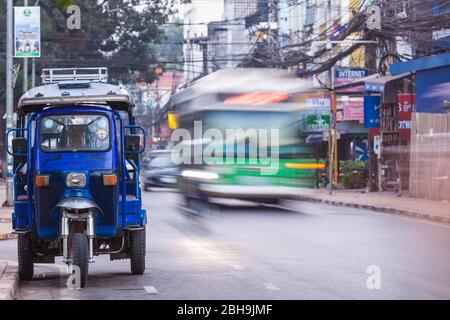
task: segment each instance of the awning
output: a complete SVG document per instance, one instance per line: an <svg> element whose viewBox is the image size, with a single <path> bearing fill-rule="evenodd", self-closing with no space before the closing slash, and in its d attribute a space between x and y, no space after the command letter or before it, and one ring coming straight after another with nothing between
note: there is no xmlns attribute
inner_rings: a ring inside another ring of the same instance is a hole
<svg viewBox="0 0 450 320"><path fill-rule="evenodd" d="M410 73L401 73L403 74L395 75L383 76L379 76L379 74L375 74L370 76L348 84L337 86L336 85L335 90L337 91L354 87L364 86L366 92L384 92L385 85L390 82L402 79L410 76Z"/></svg>
<svg viewBox="0 0 450 320"><path fill-rule="evenodd" d="M407 72L407 73L421 71L438 68L445 67L450 65L450 53L445 53L447 54L434 55L420 58L404 62L395 63L390 66L391 73L395 75Z"/></svg>
<svg viewBox="0 0 450 320"><path fill-rule="evenodd" d="M368 92L384 92L385 85L390 82L408 77L412 74L408 73L401 73L403 74L396 75L392 75L380 77L375 79L369 80L365 82L365 91Z"/></svg>

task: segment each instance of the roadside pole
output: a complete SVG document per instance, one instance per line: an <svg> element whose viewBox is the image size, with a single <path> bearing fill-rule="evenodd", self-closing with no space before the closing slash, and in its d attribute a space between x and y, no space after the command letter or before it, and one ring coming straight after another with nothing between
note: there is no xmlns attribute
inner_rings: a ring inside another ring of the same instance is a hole
<svg viewBox="0 0 450 320"><path fill-rule="evenodd" d="M12 77L13 71L13 29L13 0L7 0L6 17L7 28L6 37L6 130L5 132L13 127L13 81ZM6 197L5 206L12 206L13 202L13 191L12 168L12 156L6 152L7 171L6 172ZM5 152L7 149L9 144L5 144Z"/></svg>
<svg viewBox="0 0 450 320"><path fill-rule="evenodd" d="M32 68L31 81L32 81L31 86L33 89L36 85L36 76L35 78L36 70L36 58L32 58ZM36 0L34 6L38 6L39 2L39 0Z"/></svg>
<svg viewBox="0 0 450 320"><path fill-rule="evenodd" d="M329 76L330 82L331 94L332 94L331 98L330 119L328 135L329 146L329 194L332 195L334 175L335 157L335 145L334 140L335 130L332 126L336 115L334 114L335 109L334 74L334 68L330 68L329 72L330 72Z"/></svg>
<svg viewBox="0 0 450 320"><path fill-rule="evenodd" d="M334 162L333 166L334 170L334 182L337 186L338 180L339 165L338 156L338 140L337 119L337 97L336 92L334 89L334 84L333 87L332 104L333 112L333 116L334 114L333 121L334 133L333 137L334 153L333 158L334 156Z"/></svg>
<svg viewBox="0 0 450 320"><path fill-rule="evenodd" d="M28 58L24 58L23 63L23 92L26 92L28 89ZM28 6L28 0L24 0L24 5L25 7Z"/></svg>
<svg viewBox="0 0 450 320"><path fill-rule="evenodd" d="M36 74L36 63L35 58L32 58L32 71L31 78L32 76L31 80L32 80L31 86L33 89L36 85L35 72Z"/></svg>

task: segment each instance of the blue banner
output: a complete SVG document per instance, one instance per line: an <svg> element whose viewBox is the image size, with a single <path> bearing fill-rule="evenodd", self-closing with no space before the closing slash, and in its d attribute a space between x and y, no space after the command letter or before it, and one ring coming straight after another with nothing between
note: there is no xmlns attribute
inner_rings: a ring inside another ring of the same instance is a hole
<svg viewBox="0 0 450 320"><path fill-rule="evenodd" d="M444 100L450 100L450 66L446 67L427 70L417 72L416 81L417 87L417 105L416 110L417 112L438 113L445 113L447 112L444 107Z"/></svg>
<svg viewBox="0 0 450 320"><path fill-rule="evenodd" d="M380 126L380 112L381 100L381 96L365 96L364 99L364 124L365 128L379 128Z"/></svg>

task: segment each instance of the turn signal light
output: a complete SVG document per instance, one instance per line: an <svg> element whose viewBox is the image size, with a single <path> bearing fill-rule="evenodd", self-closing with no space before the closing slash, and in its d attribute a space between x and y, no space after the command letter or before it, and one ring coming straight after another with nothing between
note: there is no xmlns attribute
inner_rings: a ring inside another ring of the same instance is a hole
<svg viewBox="0 0 450 320"><path fill-rule="evenodd" d="M37 188L41 188L48 187L49 185L49 178L51 178L47 175L37 175L35 178L35 185Z"/></svg>
<svg viewBox="0 0 450 320"><path fill-rule="evenodd" d="M103 177L103 185L106 186L116 186L118 182L117 175L115 174L104 174Z"/></svg>

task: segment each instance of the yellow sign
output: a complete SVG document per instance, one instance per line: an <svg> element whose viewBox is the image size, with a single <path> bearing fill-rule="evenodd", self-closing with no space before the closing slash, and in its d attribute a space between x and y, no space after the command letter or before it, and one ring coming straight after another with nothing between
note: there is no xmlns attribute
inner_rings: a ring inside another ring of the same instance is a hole
<svg viewBox="0 0 450 320"><path fill-rule="evenodd" d="M170 129L177 129L179 124L179 118L178 114L173 112L169 112L168 115L168 125Z"/></svg>

